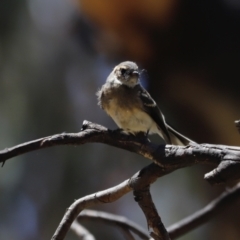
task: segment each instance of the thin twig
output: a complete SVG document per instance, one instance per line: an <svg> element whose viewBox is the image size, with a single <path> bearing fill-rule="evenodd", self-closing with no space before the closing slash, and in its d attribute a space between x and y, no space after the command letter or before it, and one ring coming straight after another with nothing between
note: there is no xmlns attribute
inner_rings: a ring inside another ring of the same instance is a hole
<svg viewBox="0 0 240 240"><path fill-rule="evenodd" d="M123 227L119 227L123 235L126 240L135 240L135 239L131 232L129 232L131 231Z"/></svg>
<svg viewBox="0 0 240 240"><path fill-rule="evenodd" d="M71 226L71 230L78 236L79 240L95 240L95 237L84 227L80 224L75 221L74 221Z"/></svg>

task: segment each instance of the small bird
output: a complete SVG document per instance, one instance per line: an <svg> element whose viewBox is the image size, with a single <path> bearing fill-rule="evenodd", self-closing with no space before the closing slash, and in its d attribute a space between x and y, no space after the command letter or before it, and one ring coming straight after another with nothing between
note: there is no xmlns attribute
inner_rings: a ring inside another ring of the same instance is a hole
<svg viewBox="0 0 240 240"><path fill-rule="evenodd" d="M115 122L124 132L135 134L143 131L148 137L148 134L159 134L164 139L167 144L182 145L187 145L194 142L188 138L179 133L167 124L164 117L156 103L147 91L140 85L140 72L136 63L129 61L125 61L116 66L107 78L106 82L97 93L98 103Z"/></svg>

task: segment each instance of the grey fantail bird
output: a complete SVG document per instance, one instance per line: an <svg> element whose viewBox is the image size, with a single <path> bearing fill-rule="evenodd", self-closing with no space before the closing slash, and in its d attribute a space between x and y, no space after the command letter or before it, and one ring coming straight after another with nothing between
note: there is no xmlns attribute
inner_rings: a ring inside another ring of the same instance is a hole
<svg viewBox="0 0 240 240"><path fill-rule="evenodd" d="M179 133L167 124L164 117L156 103L145 89L140 85L140 73L136 63L129 61L121 63L115 67L108 77L105 84L102 87L97 93L99 104L106 112L124 132L134 134L139 132L143 132L147 134L159 134L164 139L167 144L183 145L187 145L194 142L188 138Z"/></svg>

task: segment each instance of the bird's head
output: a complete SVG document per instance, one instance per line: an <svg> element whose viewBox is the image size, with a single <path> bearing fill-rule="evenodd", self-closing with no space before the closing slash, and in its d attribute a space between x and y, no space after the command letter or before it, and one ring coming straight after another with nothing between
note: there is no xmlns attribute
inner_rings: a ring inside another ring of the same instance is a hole
<svg viewBox="0 0 240 240"><path fill-rule="evenodd" d="M129 87L133 87L139 84L139 77L140 75L138 67L136 63L129 61L125 61L116 66L113 71L114 78L123 84Z"/></svg>

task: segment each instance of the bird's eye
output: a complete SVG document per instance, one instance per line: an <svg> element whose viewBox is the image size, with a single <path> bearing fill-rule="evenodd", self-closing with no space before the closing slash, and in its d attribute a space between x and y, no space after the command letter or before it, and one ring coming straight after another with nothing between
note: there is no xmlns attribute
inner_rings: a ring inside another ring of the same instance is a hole
<svg viewBox="0 0 240 240"><path fill-rule="evenodd" d="M127 71L125 68L121 68L120 71L123 76Z"/></svg>

